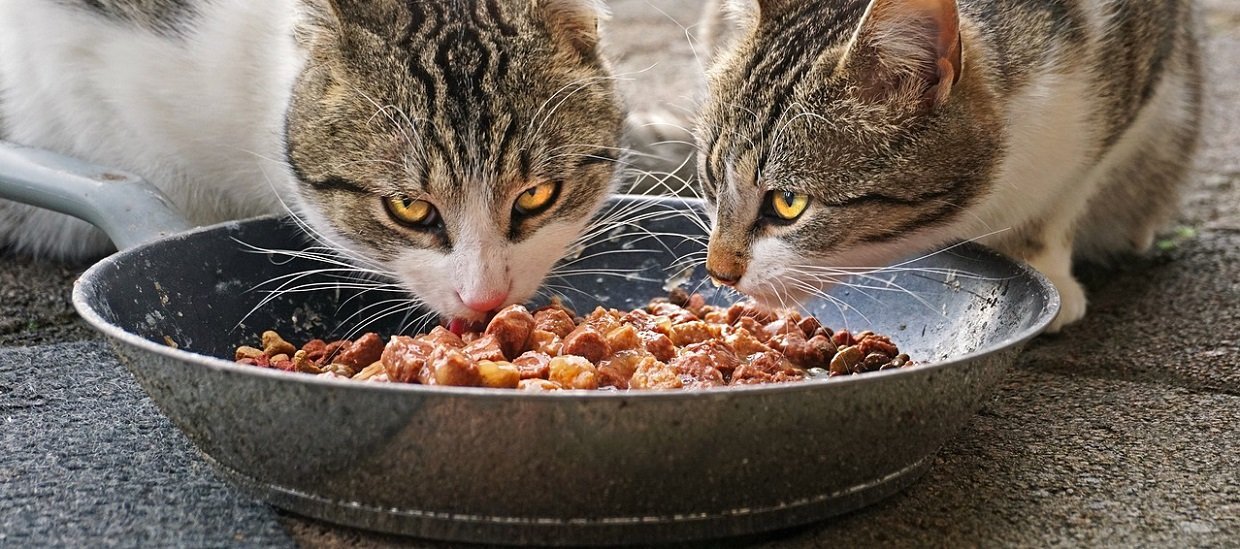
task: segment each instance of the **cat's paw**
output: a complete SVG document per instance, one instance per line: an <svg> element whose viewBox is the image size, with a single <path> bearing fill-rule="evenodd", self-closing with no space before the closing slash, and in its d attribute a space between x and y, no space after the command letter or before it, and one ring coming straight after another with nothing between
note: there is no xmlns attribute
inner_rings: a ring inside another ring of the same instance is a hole
<svg viewBox="0 0 1240 549"><path fill-rule="evenodd" d="M1061 306L1056 318L1051 322L1046 331L1048 333L1060 333L1063 328L1080 320L1084 317L1087 309L1087 299L1084 289L1071 275L1065 277L1059 276L1048 276L1060 295Z"/></svg>

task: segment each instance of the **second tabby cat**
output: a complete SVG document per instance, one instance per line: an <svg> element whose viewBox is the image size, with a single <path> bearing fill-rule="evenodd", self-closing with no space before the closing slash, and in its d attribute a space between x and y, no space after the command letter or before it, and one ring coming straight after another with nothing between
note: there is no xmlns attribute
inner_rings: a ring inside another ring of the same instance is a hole
<svg viewBox="0 0 1240 549"><path fill-rule="evenodd" d="M715 219L707 266L715 279L766 300L796 298L824 285L829 268L871 266L957 240L976 239L1035 266L1055 283L1064 303L1052 331L1083 317L1087 298L1072 273L1073 257L1093 259L1146 250L1177 207L1177 193L1198 140L1201 111L1201 68L1191 0L1136 2L1090 0L759 0L754 3L732 2L732 13L743 22L741 36L715 62L698 128L700 176Z"/></svg>

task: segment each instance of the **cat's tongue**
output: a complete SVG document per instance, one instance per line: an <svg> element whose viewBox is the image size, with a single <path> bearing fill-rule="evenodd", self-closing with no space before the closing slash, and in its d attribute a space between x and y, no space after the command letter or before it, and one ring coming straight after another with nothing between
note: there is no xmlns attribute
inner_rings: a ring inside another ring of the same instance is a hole
<svg viewBox="0 0 1240 549"><path fill-rule="evenodd" d="M447 329L458 336L470 331L482 331L484 327L483 323L460 318L456 318L448 321L447 325Z"/></svg>

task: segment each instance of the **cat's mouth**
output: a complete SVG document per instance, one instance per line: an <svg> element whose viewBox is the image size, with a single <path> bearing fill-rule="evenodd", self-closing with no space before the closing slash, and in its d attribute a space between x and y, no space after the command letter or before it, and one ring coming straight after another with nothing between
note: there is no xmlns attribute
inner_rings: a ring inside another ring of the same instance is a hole
<svg viewBox="0 0 1240 549"><path fill-rule="evenodd" d="M486 323L482 321L463 318L453 318L445 321L444 326L450 331L458 336L471 331L479 332L485 329Z"/></svg>

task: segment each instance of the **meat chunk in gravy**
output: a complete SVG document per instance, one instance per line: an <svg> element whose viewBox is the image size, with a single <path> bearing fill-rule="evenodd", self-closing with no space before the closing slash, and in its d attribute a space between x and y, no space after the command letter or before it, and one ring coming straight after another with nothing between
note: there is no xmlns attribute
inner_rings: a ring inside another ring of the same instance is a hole
<svg viewBox="0 0 1240 549"><path fill-rule="evenodd" d="M378 334L368 333L353 341L311 340L300 349L270 330L261 337L262 348L243 346L237 349L234 360L244 364L360 381L516 389L536 392L566 390L687 390L740 385L795 382L817 377L844 376L915 365L890 338L871 332L832 331L815 318L789 310L768 310L746 300L723 308L707 304L702 296L681 291L632 311L598 308L583 317L557 303L532 312L517 304L499 311L481 331L459 335L440 327L418 336L393 336L385 344Z"/></svg>

